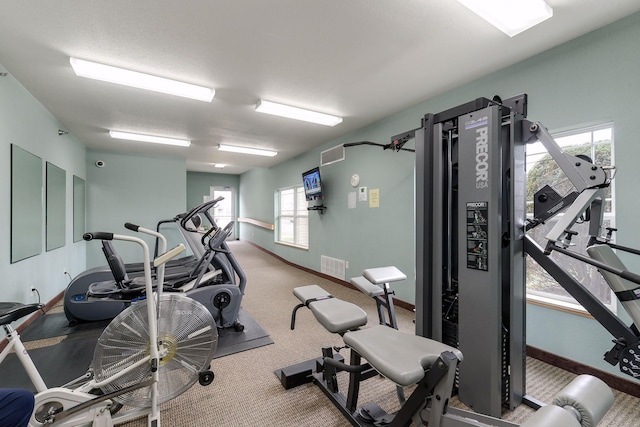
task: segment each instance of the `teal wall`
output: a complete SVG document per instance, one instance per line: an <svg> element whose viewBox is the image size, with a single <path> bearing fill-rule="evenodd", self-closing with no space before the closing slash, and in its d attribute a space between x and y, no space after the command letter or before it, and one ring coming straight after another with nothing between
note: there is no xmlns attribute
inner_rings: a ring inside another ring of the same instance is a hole
<svg viewBox="0 0 640 427"><path fill-rule="evenodd" d="M187 209L190 209L203 203L203 196L208 196L210 193L210 187L213 186L229 187L234 189L236 195L238 194L239 186L239 177L238 175L197 172L187 172ZM238 206L236 206L236 212L238 212Z"/></svg>
<svg viewBox="0 0 640 427"><path fill-rule="evenodd" d="M87 185L87 231L104 231L122 234L132 234L123 227L127 221L154 230L158 221L170 218L185 211L186 201L186 161L182 158L155 157L91 150L87 150L86 157ZM142 262L142 253L138 245L126 242L113 243L125 262ZM106 264L98 242L87 243L87 268ZM154 239L138 234L146 240L153 254ZM105 165L101 169L95 166L96 160L102 160Z"/></svg>
<svg viewBox="0 0 640 427"><path fill-rule="evenodd" d="M73 277L85 269L85 241L73 243L73 175L86 179L85 166L85 147L71 135L58 136L58 131L62 126L25 88L10 75L0 77L0 172L0 236L3 236L0 248L0 292L2 301L37 302L37 297L30 295L31 286L36 287L40 293L42 302L47 302L64 290L68 282L63 272L68 271ZM44 186L45 162L48 161L65 170L66 174L64 207L66 212L65 235L65 245L49 252L45 251L44 202L43 204L42 249L40 254L12 264L10 263L11 209L11 143L17 145L42 159ZM0 72L7 72L0 64Z"/></svg>
<svg viewBox="0 0 640 427"><path fill-rule="evenodd" d="M239 216L258 220L273 224L275 222L274 215L274 189L278 188L274 185L274 177L276 173L274 169L258 168L254 168L240 176L239 189ZM276 248L274 244L274 232L251 224L243 223L238 224L239 231L238 236L242 239L251 241L263 247L275 252ZM301 184L301 182L295 181L292 177L290 185ZM306 263L301 263L301 265L306 265Z"/></svg>
<svg viewBox="0 0 640 427"><path fill-rule="evenodd" d="M615 141L617 213L618 243L637 248L640 234L636 218L640 208L640 200L634 187L640 179L637 163L640 153L637 137L640 133L640 80L638 76L640 61L637 46L640 42L640 14L636 14L606 27L522 62L424 102L271 169L252 170L242 175L240 181L240 215L274 223L273 195L277 188L299 184L301 172L319 164L321 151L341 143L365 140L387 143L392 135L418 127L424 113L436 113L481 96L490 97L497 94L505 98L522 93L529 94L529 118L541 122L553 132L613 121L615 128ZM321 254L349 261L348 277L360 274L362 268L393 264L405 271L410 279L395 286L398 298L414 303L414 226L413 159L411 154L383 152L373 147L347 148L346 161L323 167L321 171L326 184L327 212L322 216L315 212L310 213L310 250L306 251L275 244L271 232L249 225L241 226L241 238L250 240L298 264L318 270ZM529 304L527 310L527 344L621 375L619 371L602 360L602 354L611 347L611 337L597 322L589 318ZM347 210L348 181L352 173L360 173L362 186L380 189L380 208L373 209L360 202L355 210ZM636 258L622 256L630 270L639 271L640 263ZM628 322L628 318L619 306L619 314Z"/></svg>

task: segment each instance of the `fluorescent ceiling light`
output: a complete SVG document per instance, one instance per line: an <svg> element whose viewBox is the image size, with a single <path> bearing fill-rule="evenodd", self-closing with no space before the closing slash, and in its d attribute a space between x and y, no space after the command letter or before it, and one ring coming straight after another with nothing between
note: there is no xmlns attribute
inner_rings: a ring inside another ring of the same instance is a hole
<svg viewBox="0 0 640 427"><path fill-rule="evenodd" d="M109 133L112 138L119 139L138 141L154 143L172 145L182 146L186 147L190 146L191 141L180 139L163 137L148 135L116 131L111 130Z"/></svg>
<svg viewBox="0 0 640 427"><path fill-rule="evenodd" d="M211 102L215 94L215 90L210 88L195 85L124 69L71 57L70 63L76 75L108 82L164 93L209 102Z"/></svg>
<svg viewBox="0 0 640 427"><path fill-rule="evenodd" d="M215 168L219 168L221 169L225 167L226 166L225 164L217 163L213 163L213 165Z"/></svg>
<svg viewBox="0 0 640 427"><path fill-rule="evenodd" d="M224 151L238 153L256 155L272 157L278 154L276 151L265 150L252 148L243 147L221 144L217 147L220 151Z"/></svg>
<svg viewBox="0 0 640 427"><path fill-rule="evenodd" d="M340 117L334 116L326 114L303 109L276 103L264 100L260 100L256 106L255 111L289 118L305 121L328 126L335 126L344 120Z"/></svg>
<svg viewBox="0 0 640 427"><path fill-rule="evenodd" d="M508 35L512 37L540 23L553 16L553 9L543 0L457 0L461 3L494 26Z"/></svg>

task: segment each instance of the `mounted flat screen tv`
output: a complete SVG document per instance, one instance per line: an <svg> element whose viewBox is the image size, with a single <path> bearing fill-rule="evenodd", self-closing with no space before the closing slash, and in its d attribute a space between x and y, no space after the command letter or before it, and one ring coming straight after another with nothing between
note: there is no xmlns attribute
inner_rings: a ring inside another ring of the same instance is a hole
<svg viewBox="0 0 640 427"><path fill-rule="evenodd" d="M305 194L307 201L323 200L322 185L319 166L310 170L303 173L302 175Z"/></svg>

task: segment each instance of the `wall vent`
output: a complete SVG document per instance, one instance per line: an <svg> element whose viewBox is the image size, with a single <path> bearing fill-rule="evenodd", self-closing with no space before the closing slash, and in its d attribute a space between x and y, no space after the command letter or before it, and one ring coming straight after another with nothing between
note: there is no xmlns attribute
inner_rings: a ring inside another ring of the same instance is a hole
<svg viewBox="0 0 640 427"><path fill-rule="evenodd" d="M321 166L324 166L341 161L345 159L345 154L344 145L340 145L336 146L327 150L321 152L321 163L320 161Z"/></svg>
<svg viewBox="0 0 640 427"><path fill-rule="evenodd" d="M333 258L321 255L321 272L330 276L343 280L345 280L346 261L342 260Z"/></svg>

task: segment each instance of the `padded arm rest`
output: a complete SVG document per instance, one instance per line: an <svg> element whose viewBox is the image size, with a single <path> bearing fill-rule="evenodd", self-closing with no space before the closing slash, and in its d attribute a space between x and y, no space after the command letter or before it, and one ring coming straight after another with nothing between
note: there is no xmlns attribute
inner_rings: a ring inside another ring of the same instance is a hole
<svg viewBox="0 0 640 427"><path fill-rule="evenodd" d="M374 284L362 276L358 276L350 279L351 283L358 289L365 294L371 297L382 295L385 291L379 286Z"/></svg>
<svg viewBox="0 0 640 427"><path fill-rule="evenodd" d="M396 281L406 280L407 276L394 266L390 266L388 267L382 267L365 269L363 272L363 276L372 283L380 285L381 284L388 283Z"/></svg>

